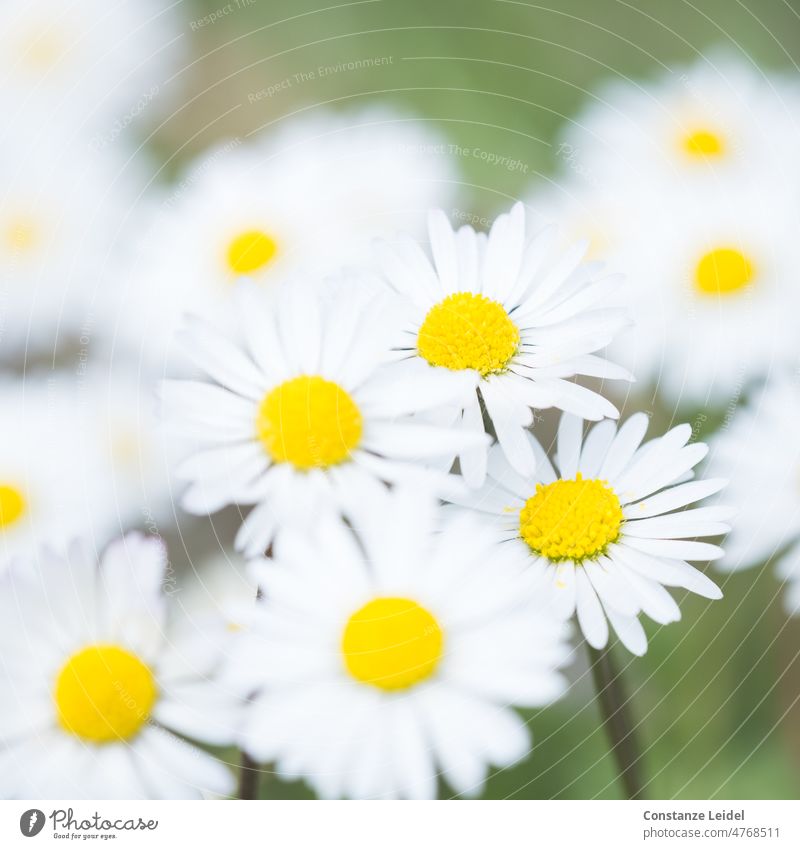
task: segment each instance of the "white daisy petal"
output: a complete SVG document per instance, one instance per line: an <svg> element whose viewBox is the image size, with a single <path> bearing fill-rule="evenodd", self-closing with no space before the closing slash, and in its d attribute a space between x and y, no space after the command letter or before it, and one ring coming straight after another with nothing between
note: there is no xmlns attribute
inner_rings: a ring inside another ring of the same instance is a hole
<svg viewBox="0 0 800 849"><path fill-rule="evenodd" d="M626 505L625 510L626 516L632 519L645 518L658 515L698 501L723 489L729 483L724 479L708 479L710 480L694 481L670 488L635 503Z"/></svg>
<svg viewBox="0 0 800 849"><path fill-rule="evenodd" d="M578 622L587 641L593 648L600 649L606 646L608 639L608 625L605 614L589 579L582 569L576 569L576 607Z"/></svg>
<svg viewBox="0 0 800 849"><path fill-rule="evenodd" d="M499 443L512 468L524 475L533 475L535 471L535 457L530 443L523 430L532 420L530 408L519 404L502 389L486 380L481 387L481 392L485 402L488 415L495 429Z"/></svg>
<svg viewBox="0 0 800 849"><path fill-rule="evenodd" d="M707 543L684 540L656 539L647 539L631 537L626 537L626 546L643 552L673 559L699 560L703 561L716 559L722 556L724 552L719 546Z"/></svg>
<svg viewBox="0 0 800 849"><path fill-rule="evenodd" d="M631 460L642 442L650 421L645 413L636 413L624 422L619 429L600 468L599 477L608 480L613 484Z"/></svg>
<svg viewBox="0 0 800 849"><path fill-rule="evenodd" d="M558 431L557 452L557 464L561 478L574 478L578 470L581 447L583 427L583 421L578 417L568 414L561 415Z"/></svg>
<svg viewBox="0 0 800 849"><path fill-rule="evenodd" d="M605 608L609 621L620 640L631 653L638 656L643 656L647 650L647 639L643 628L639 620L634 616L625 616L610 608Z"/></svg>
<svg viewBox="0 0 800 849"><path fill-rule="evenodd" d="M601 465L615 437L617 428L615 422L608 420L604 420L591 428L584 442L581 452L578 471L586 478L599 476Z"/></svg>

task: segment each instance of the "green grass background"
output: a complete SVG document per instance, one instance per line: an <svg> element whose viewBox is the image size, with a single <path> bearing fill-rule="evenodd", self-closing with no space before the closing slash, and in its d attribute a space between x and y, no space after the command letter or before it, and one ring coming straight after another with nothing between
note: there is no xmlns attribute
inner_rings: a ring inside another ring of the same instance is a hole
<svg viewBox="0 0 800 849"><path fill-rule="evenodd" d="M691 3L680 0L549 0L543 3L478 0L380 0L335 4L317 0L233 0L233 9L215 24L185 31L193 57L178 79L185 103L159 127L151 142L172 174L193 155L223 138L254 132L298 111L325 105L342 110L372 103L390 104L433 123L454 144L496 152L524 162L527 175L457 156L469 208L480 215L493 215L535 181L559 174L553 143L559 128L589 99L598 82L620 76L648 79L717 45L744 52L765 68L797 73L794 62L800 59L800 17L797 0L705 0ZM712 603L689 596L680 599L683 622L649 630L650 648L644 659L634 659L617 646L639 718L649 796L660 798L797 798L800 791L800 621L787 621L780 605L779 586L768 567L726 578L724 601ZM614 798L620 795L581 647L577 648L569 696L551 708L530 714L536 745L528 761L492 777L484 794L490 798ZM309 80L251 105L246 94L316 68L371 57L391 57L390 64ZM300 783L285 784L265 773L260 790L265 798L306 797L309 791ZM225 7L221 0L195 0L180 7L186 22Z"/></svg>

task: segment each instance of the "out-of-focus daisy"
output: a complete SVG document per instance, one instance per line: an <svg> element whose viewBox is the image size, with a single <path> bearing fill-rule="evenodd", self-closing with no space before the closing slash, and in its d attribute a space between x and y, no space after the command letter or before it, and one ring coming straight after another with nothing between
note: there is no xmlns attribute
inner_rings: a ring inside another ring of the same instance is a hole
<svg viewBox="0 0 800 849"><path fill-rule="evenodd" d="M49 122L82 127L89 133L100 133L111 138L115 129L125 126L166 96L182 52L183 34L177 23L174 8L157 0L122 0L108 3L103 0L75 0L65 3L54 0L32 0L26 3L3 3L0 9L0 98L6 117L11 120L23 114L32 114Z"/></svg>
<svg viewBox="0 0 800 849"><path fill-rule="evenodd" d="M231 141L199 157L172 192L162 199L142 240L141 260L129 273L121 301L118 330L136 346L146 337L141 356L167 358L172 367L183 364L169 345L187 311L219 322L230 308L230 297L240 279L245 277L269 291L288 279L329 274L348 264L361 264L372 237L394 233L400 227L415 226L429 206L447 202L455 182L453 169L439 149L445 147L440 136L418 123L384 111L367 110L347 116L323 115L269 128L261 138Z"/></svg>
<svg viewBox="0 0 800 849"><path fill-rule="evenodd" d="M83 438L83 420L71 394L59 381L49 382L42 375L33 372L23 381L7 377L0 384L0 406L8 412L3 417L3 437L0 441L0 572L15 555L28 554L45 540L55 547L63 548L75 535L83 535L97 545L106 543L115 529L116 514L107 489L107 466L97 445L90 445L91 451L77 450Z"/></svg>
<svg viewBox="0 0 800 849"><path fill-rule="evenodd" d="M407 489L391 494L381 493L353 519L354 530L326 516L315 542L296 534L282 536L276 547L276 561L255 562L252 571L265 593L251 631L242 638L229 670L242 688L258 691L249 708L241 744L255 760L272 763L283 778L305 778L321 797L386 798L431 798L437 796L437 776L442 776L458 794L480 794L490 765L507 767L528 755L531 740L525 724L509 706L541 706L560 696L565 685L557 670L567 657L564 625L539 610L522 591L522 575L514 558L466 513L437 532L436 504Z"/></svg>
<svg viewBox="0 0 800 849"><path fill-rule="evenodd" d="M400 372L386 362L394 326L392 298L346 282L337 296L326 298L324 289L307 286L287 288L278 302L269 302L254 286L242 285L237 293L242 348L200 321L191 325L184 341L186 349L215 383L184 380L166 381L163 386L164 414L176 430L197 441L198 448L178 467L178 475L191 483L181 502L190 513L207 514L233 503L258 505L245 520L237 537L237 547L250 555L262 554L279 529L289 524L310 528L322 508L370 497L376 480L391 482L413 480L422 485L451 488L457 478L422 468L420 463L452 457L460 450L486 451L487 435L426 423L410 414L439 408L475 386L477 375L468 371L453 381L426 367Z"/></svg>
<svg viewBox="0 0 800 849"><path fill-rule="evenodd" d="M255 611L257 585L247 571L245 558L234 551L219 550L192 564L191 569L176 578L174 595L175 601L193 627L203 628L207 619L214 621L222 620L229 629L236 631L247 627Z"/></svg>
<svg viewBox="0 0 800 849"><path fill-rule="evenodd" d="M466 225L454 232L442 211L430 214L429 227L433 264L411 238L382 248L381 267L391 286L408 301L406 324L394 342L398 360L417 371L421 362L461 384L465 374L473 374L480 380L477 393L472 388L450 405L446 421L468 432L483 432L482 406L492 421L501 449L520 473L533 474L536 460L523 430L534 421L532 408L558 407L594 420L618 414L616 407L596 392L567 380L576 375L630 380L628 372L596 355L628 321L624 310L605 306L620 284L619 276L602 274L598 264L581 264L587 244L578 244L558 257L551 254L553 231L546 231L526 244L524 207L517 203L509 214L498 216L487 239ZM485 451L461 453L461 470L470 485L480 485L485 477Z"/></svg>
<svg viewBox="0 0 800 849"><path fill-rule="evenodd" d="M187 638L171 628L161 587L167 562L165 548L154 540L131 534L108 547L99 565L91 549L72 545L66 558L43 552L33 564L21 563L6 575L0 600L0 679L0 766L0 786L4 798L194 798L204 793L229 794L232 788L232 774L219 761L171 733L175 732L212 744L227 744L234 736L239 715L235 695L216 679L231 634L224 629Z"/></svg>
<svg viewBox="0 0 800 849"><path fill-rule="evenodd" d="M551 609L569 617L575 612L587 643L600 649L608 642L609 620L623 644L636 655L646 652L647 640L637 615L643 612L662 625L680 619L680 610L664 586L679 586L713 600L722 596L717 586L686 560L712 560L723 556L722 548L693 538L726 533L731 510L720 506L681 509L722 489L725 480L690 481L693 467L707 454L704 444L687 444L692 432L687 423L641 445L649 422L646 415L638 412L618 429L611 420L596 424L582 440L583 422L574 416L562 414L558 434L555 471L542 447L531 435L525 434L538 459L536 476L522 476L512 469L497 446L489 454L489 476L483 488L457 500L459 504L487 514L497 540L528 564L534 592L542 595Z"/></svg>
<svg viewBox="0 0 800 849"><path fill-rule="evenodd" d="M131 367L107 369L90 366L78 382L75 395L76 407L83 420L80 444L75 447L87 453L100 452L102 461L106 464L108 493L121 530L140 527L152 530L159 525L173 521L180 489L170 473L179 459L178 447L166 437L164 425L157 413L157 401L154 382L139 375Z"/></svg>
<svg viewBox="0 0 800 849"><path fill-rule="evenodd" d="M794 81L766 75L746 59L727 55L711 55L687 67L679 67L664 74L660 80L643 83L627 81L611 84L597 94L594 103L575 119L558 152L577 172L611 190L618 179L642 181L648 189L678 180L699 187L719 178L734 178L754 188L761 179L798 179L795 151L800 140L800 120L796 117L800 91Z"/></svg>
<svg viewBox="0 0 800 849"><path fill-rule="evenodd" d="M797 443L795 422L800 411L800 388L796 378L781 376L770 381L757 393L748 406L737 411L728 425L714 437L708 468L709 474L725 473L731 480L724 497L737 511L733 529L725 541L725 557L716 564L722 570L733 571L774 560L778 577L787 584L784 600L787 611L796 614L800 612L800 451Z"/></svg>
<svg viewBox="0 0 800 849"><path fill-rule="evenodd" d="M681 186L665 187L651 198L627 186L610 199L594 189L582 194L579 186L570 183L576 194L569 199L571 227L602 247L611 262L626 274L625 300L633 314L634 328L613 342L609 353L642 379L655 383L663 395L673 403L722 403L777 365L795 362L795 331L791 317L800 300L797 287L793 285L794 271L800 263L800 246L795 236L800 224L800 207L795 193L785 188L748 190L743 184L732 181L711 186L699 196ZM564 208L554 208L552 214L564 220ZM531 201L544 214L545 202Z"/></svg>
<svg viewBox="0 0 800 849"><path fill-rule="evenodd" d="M2 186L0 209L0 359L6 363L23 355L49 354L68 341L86 347L104 330L105 314L95 302L100 292L115 286L121 265L119 258L124 242L123 225L135 202L140 170L108 153L92 154L79 146L58 147L52 139L36 144L28 133L30 125L20 127L16 122L0 141L0 182Z"/></svg>

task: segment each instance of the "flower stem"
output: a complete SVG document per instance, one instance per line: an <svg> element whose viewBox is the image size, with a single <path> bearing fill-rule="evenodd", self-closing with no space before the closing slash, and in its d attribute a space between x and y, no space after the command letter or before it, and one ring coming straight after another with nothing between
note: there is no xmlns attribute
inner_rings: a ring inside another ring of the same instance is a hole
<svg viewBox="0 0 800 849"><path fill-rule="evenodd" d="M626 797L630 799L646 799L644 788L645 784L642 772L642 756L636 737L635 726L630 707L630 700L626 694L622 674L616 669L609 645L600 651L587 645L594 682L603 717L603 721Z"/></svg>
<svg viewBox="0 0 800 849"><path fill-rule="evenodd" d="M239 778L238 798L244 800L253 800L258 798L258 789L260 772L257 763L250 758L244 751L241 754Z"/></svg>

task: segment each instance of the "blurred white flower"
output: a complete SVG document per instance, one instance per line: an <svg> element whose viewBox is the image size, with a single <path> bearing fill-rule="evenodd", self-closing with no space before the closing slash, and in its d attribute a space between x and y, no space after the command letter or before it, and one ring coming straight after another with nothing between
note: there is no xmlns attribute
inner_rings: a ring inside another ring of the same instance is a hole
<svg viewBox="0 0 800 849"><path fill-rule="evenodd" d="M647 637L637 617L642 611L662 625L680 619L680 610L664 586L679 586L713 600L722 597L717 585L685 560L713 560L724 554L718 546L693 540L698 536L724 534L730 527L722 522L732 514L728 508L715 506L684 510L680 509L722 489L725 480L687 481L708 448L702 444L686 444L692 434L689 424L681 425L641 446L648 424L647 415L637 412L618 429L611 420L596 424L582 440L583 421L564 413L559 424L556 458L557 474L539 443L530 434L525 435L538 458L536 476L521 476L513 470L496 446L489 453L489 477L483 488L456 502L488 515L497 542L529 567L533 590L557 613L567 618L575 613L587 642L598 649L607 645L610 622L624 646L637 655L646 653Z"/></svg>
<svg viewBox="0 0 800 849"><path fill-rule="evenodd" d="M76 385L75 403L83 420L76 449L88 455L98 451L106 469L107 496L115 512L119 530L141 527L153 532L162 524L168 525L174 522L178 506L178 497L183 488L172 477L172 471L182 455L175 440L168 439L163 422L157 413L156 383L151 375L140 374L131 365L112 368L91 365Z"/></svg>
<svg viewBox="0 0 800 849"><path fill-rule="evenodd" d="M796 153L800 137L800 88L795 81L762 71L745 57L714 52L691 65L668 70L655 80L638 82L629 80L613 82L596 92L594 102L573 120L557 153L582 178L612 191L616 181L639 183L643 191L657 191L659 187L677 182L701 191L719 179L734 179L754 189L761 180L796 182L800 174Z"/></svg>
<svg viewBox="0 0 800 849"><path fill-rule="evenodd" d="M408 302L405 324L393 342L399 362L418 371L420 363L436 367L436 371L465 386L467 391L455 397L440 420L465 432L483 432L482 403L493 425L503 452L520 473L533 474L536 460L523 430L533 422L533 409L557 407L594 420L619 414L615 407L599 394L568 380L577 374L610 379L632 379L625 370L596 355L628 322L623 309L605 307L620 285L619 276L602 274L599 264L581 264L587 244L578 244L560 255L552 255L553 230L547 230L526 244L525 215L522 204L516 204L509 213L497 217L488 238L465 225L455 232L441 210L430 214L429 227L433 264L410 237L392 245L384 244L379 259L388 282ZM486 452L479 448L460 456L461 469L470 486L479 486L485 478ZM463 383L466 373L479 379L478 392Z"/></svg>
<svg viewBox="0 0 800 849"><path fill-rule="evenodd" d="M367 110L349 115L326 115L290 120L283 128L271 127L260 138L234 139L198 157L174 189L154 204L152 223L142 236L141 261L131 268L119 301L119 332L137 347L148 337L141 355L157 358L159 368L186 366L170 345L186 311L220 322L230 309L230 295L244 276L271 291L278 283L301 276L323 276L349 264L364 264L371 238L415 226L429 206L447 202L455 184L454 170L441 151L443 139L420 123L382 110Z"/></svg>
<svg viewBox="0 0 800 849"><path fill-rule="evenodd" d="M251 556L263 554L277 532L289 525L310 528L322 508L358 500L369 501L379 481L396 482L406 480L447 492L461 479L419 465L427 461L451 458L460 450L486 451L488 439L484 433L466 432L424 422L410 414L438 408L473 389L478 375L469 371L454 381L425 366L399 373L395 365L386 365L394 327L391 296L360 288L355 281L345 280L337 291L334 282L327 287L294 286L283 290L281 298L270 301L253 285L240 284L236 296L241 344L231 341L200 320L191 324L183 342L189 355L215 383L185 380L163 382L164 416L176 431L195 441L195 450L177 469L178 476L190 482L181 504L191 513L210 514L229 504L256 504L237 534L236 547Z"/></svg>
<svg viewBox="0 0 800 849"><path fill-rule="evenodd" d="M712 443L708 470L710 474L723 474L730 479L724 498L738 511L732 530L725 540L725 557L715 564L722 570L733 571L773 561L779 579L786 583L784 601L788 613L800 614L800 447L797 440L797 421L800 414L800 389L796 377L776 376L754 395L747 407L737 410L729 424L715 435Z"/></svg>
<svg viewBox="0 0 800 849"><path fill-rule="evenodd" d="M71 391L61 380L50 381L43 375L32 373L23 380L6 377L0 384L0 407L8 412L3 417L3 437L0 441L0 566L5 567L14 556L30 553L44 541L61 550L72 537L82 535L97 547L108 541L116 528L116 509L108 496L107 477L108 468L97 445L89 445L90 451L76 450L84 437L82 416Z"/></svg>
<svg viewBox="0 0 800 849"><path fill-rule="evenodd" d="M167 97L183 53L184 34L176 16L176 6L154 0L69 0L29 0L23 3L5 2L0 5L0 99L6 120L13 121L24 114L50 125L81 128L86 134L101 133L100 138L108 138L158 101Z"/></svg>
<svg viewBox="0 0 800 849"><path fill-rule="evenodd" d="M207 620L216 621L223 620L228 628L234 631L248 627L254 613L257 590L256 582L247 574L246 559L234 551L218 550L196 563L192 563L191 570L177 579L174 598L176 603L193 627L203 629Z"/></svg>
<svg viewBox="0 0 800 849"><path fill-rule="evenodd" d="M172 502L182 487L172 481L171 472L179 458L177 442L168 440L156 411L155 386L142 383L134 371L117 369L111 373L93 366L79 378L68 373L31 372L23 378L6 377L0 385L0 403L13 412L4 424L4 439L0 451L0 564L6 564L14 555L26 553L43 540L58 550L77 535L87 539L98 548L126 529L139 528L154 532L172 524L177 505Z"/></svg>
<svg viewBox="0 0 800 849"><path fill-rule="evenodd" d="M126 220L135 210L138 191L143 181L139 162L123 159L109 151L91 153L82 145L57 145L58 138L36 143L29 132L31 126L15 123L0 141L0 333L0 359L6 364L23 356L50 355L68 342L85 347L99 334L109 332L101 302L107 296L107 289L117 287L127 240Z"/></svg>
<svg viewBox="0 0 800 849"><path fill-rule="evenodd" d="M612 343L608 353L632 371L638 379L654 383L666 399L675 404L721 404L776 367L796 361L796 331L792 317L800 305L800 289L794 283L795 270L800 264L800 242L796 237L800 223L800 196L792 187L764 186L752 191L739 181L711 184L700 195L679 185L663 188L650 197L629 183L611 196L592 189L582 195L580 187L570 183L561 194L549 190L545 196L530 199L538 218L564 221L568 230L589 239L627 278L623 297L631 312L635 326Z"/></svg>
<svg viewBox="0 0 800 849"><path fill-rule="evenodd" d="M233 788L232 774L221 762L171 733L176 732L211 744L226 744L234 737L239 719L238 698L216 678L232 635L224 628L186 635L170 626L162 586L167 565L165 549L155 540L132 534L108 546L99 565L91 549L73 544L65 558L43 550L33 563L21 563L5 576L0 601L0 645L3 661L0 670L0 791L4 798L121 798L198 798L202 793L229 794Z"/></svg>
<svg viewBox="0 0 800 849"><path fill-rule="evenodd" d="M281 536L276 546L276 561L255 561L251 571L265 592L251 630L241 638L229 669L239 687L259 691L249 706L241 744L256 761L273 763L281 778L305 778L322 798L434 798L437 794L437 776L442 776L457 794L479 795L490 765L508 767L526 756L531 748L528 728L510 706L542 706L561 696L565 682L557 670L567 659L566 627L531 603L513 558L466 514L438 530L438 507L410 489L391 493L383 492L351 516L352 528L327 516L320 521L317 541L295 534Z"/></svg>
<svg viewBox="0 0 800 849"><path fill-rule="evenodd" d="M794 152L800 142L800 86L783 78L767 76L730 56L712 57L691 68L679 70L656 86L618 85L599 96L601 101L579 118L560 150L568 177L560 188L547 188L529 198L537 220L564 222L569 234L585 238L627 277L625 300L633 314L634 330L619 337L608 352L641 379L654 383L670 403L720 404L741 393L749 382L794 359L796 333L791 317L800 304L800 290L793 282L800 259L800 245L796 237L800 223L800 172Z"/></svg>

